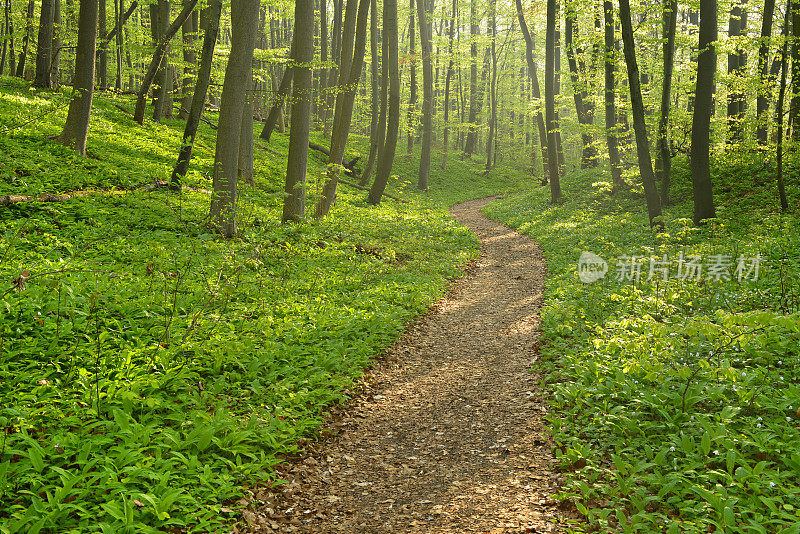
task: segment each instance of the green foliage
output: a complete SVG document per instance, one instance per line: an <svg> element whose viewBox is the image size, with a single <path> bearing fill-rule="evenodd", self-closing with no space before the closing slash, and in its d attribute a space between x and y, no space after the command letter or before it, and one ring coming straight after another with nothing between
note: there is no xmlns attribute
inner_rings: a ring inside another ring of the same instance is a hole
<svg viewBox="0 0 800 534"><path fill-rule="evenodd" d="M649 230L640 192L623 192L609 198L594 172L577 171L564 180L566 202L552 207L547 188L497 201L487 208L488 214L517 227L539 240L545 252L549 274L542 318L546 386L552 390L552 426L557 445L556 453L569 479L561 497L571 501L587 521L573 526L577 530L640 532L796 532L800 521L800 303L800 239L796 214L779 215L772 169L767 162L727 155L715 163L715 177L719 218L700 230L691 226L690 180L685 163L676 160L675 205L666 212L666 231L656 235ZM624 254L676 258L681 254L763 256L758 280L694 281L658 278L648 281L648 262L639 283L615 280L615 260ZM607 278L587 285L577 279L578 258L584 250L594 252L610 262ZM799 185L796 172L788 188L797 206Z"/></svg>
<svg viewBox="0 0 800 534"><path fill-rule="evenodd" d="M232 516L225 514L246 487L274 479L272 467L302 439L317 436L327 406L347 398L363 370L411 321L442 295L465 262L477 254L477 239L447 216L446 193L431 199L408 188L413 162L401 164L391 190L415 201L407 205L388 200L378 207L368 206L362 193L340 188L337 206L324 222L282 226L279 222L286 159L256 149L256 187L240 189L240 233L234 240L221 240L207 223L213 131L203 126L183 193L143 188L58 202L25 202L0 208L0 503L0 532L161 532L178 527L197 532L224 531ZM2 194L34 194L119 187L167 179L181 142L182 122L137 126L115 103L131 109L129 99L97 95L89 140L90 158L82 159L43 136L56 133L65 113L63 93L34 93L21 85L0 90L0 124L4 128ZM503 190L491 177L477 177L468 162L454 162L456 179L447 184L439 173L439 186L462 198L471 179L482 192ZM315 159L309 171L309 201L314 203L325 166ZM287 137L275 133L270 149L286 155Z"/></svg>

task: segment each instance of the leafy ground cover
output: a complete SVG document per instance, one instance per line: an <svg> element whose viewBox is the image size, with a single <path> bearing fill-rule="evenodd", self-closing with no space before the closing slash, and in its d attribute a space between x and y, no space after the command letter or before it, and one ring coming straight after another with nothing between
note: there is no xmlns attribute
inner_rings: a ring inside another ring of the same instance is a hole
<svg viewBox="0 0 800 534"><path fill-rule="evenodd" d="M406 324L440 297L477 249L476 238L446 215L448 204L468 197L521 188L526 177L501 173L483 177L470 162L452 159L446 175L435 166L431 194L413 193L415 159L400 155L391 191L414 201L410 205L389 201L376 208L366 205L363 193L341 188L336 208L323 222L284 226L279 225L285 159L257 149L256 186L240 190L240 234L232 241L220 240L207 223L209 175L215 138L206 124L201 127L194 163L182 194L130 187L168 178L180 143L181 121L137 126L122 108L133 108L125 96L97 95L92 118L88 158L79 158L46 137L57 134L66 112L67 93L32 91L10 78L1 78L0 89L0 194L35 194L98 189L131 189L124 194L82 197L63 202L28 202L0 206L0 518L0 532L108 532L219 531L231 522L242 487L273 479L272 465L304 439L316 436L327 405L346 398L370 360L395 339ZM313 155L308 188L311 203L321 186L323 163ZM270 149L286 155L287 138L276 133Z"/></svg>
<svg viewBox="0 0 800 534"><path fill-rule="evenodd" d="M547 187L495 201L486 208L488 214L524 231L542 244L549 271L543 316L542 354L546 386L553 391L553 430L564 470L570 474L563 498L571 500L588 521L574 526L576 531L782 533L800 532L800 245L797 211L800 174L795 160L789 173L792 213L779 214L773 167L767 159L728 154L715 160L715 189L719 206L718 217L701 230L691 227L691 182L686 162L676 161L675 205L665 212L666 229L657 235L648 228L641 191L635 189L610 197L607 182L595 171L573 171L564 179L565 203L551 206ZM579 257L588 250L609 262L607 276L593 283L581 283L578 274ZM694 259L704 270L686 277L688 263ZM760 254L757 280L750 268ZM681 259L684 277L677 276ZM642 270L637 280L634 264Z"/></svg>

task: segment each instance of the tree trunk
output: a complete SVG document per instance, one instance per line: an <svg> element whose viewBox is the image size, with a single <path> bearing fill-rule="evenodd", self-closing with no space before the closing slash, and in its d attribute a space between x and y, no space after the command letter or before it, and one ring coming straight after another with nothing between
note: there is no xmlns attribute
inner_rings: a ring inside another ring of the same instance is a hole
<svg viewBox="0 0 800 534"><path fill-rule="evenodd" d="M765 0L764 5L762 18L761 37L759 49L759 55L758 68L760 79L757 101L757 139L760 145L765 145L768 141L768 121L769 95L771 92L772 81L770 77L769 66L769 44L771 36L775 5L775 0Z"/></svg>
<svg viewBox="0 0 800 534"><path fill-rule="evenodd" d="M397 0L383 0L383 45L386 51L384 55L386 68L388 76L388 118L385 142L379 154L375 179L369 193L368 202L372 204L378 204L384 191L390 175L396 150L400 118L400 81L398 55L398 31Z"/></svg>
<svg viewBox="0 0 800 534"><path fill-rule="evenodd" d="M536 119L540 142L543 166L543 176L542 185L546 184L548 175L547 150L547 132L540 104L541 100L541 94L538 76L537 65L534 58L535 42L529 31L524 16L521 0L516 0L516 5L519 23L526 45L526 59L528 66L528 74L531 80L533 96L537 102Z"/></svg>
<svg viewBox="0 0 800 534"><path fill-rule="evenodd" d="M792 7L787 5L787 9L784 22L783 35L785 39L780 52L781 72L782 70L778 101L776 105L777 113L777 146L776 150L779 198L781 206L781 210L785 212L788 208L788 204L783 175L783 112L787 81L787 77L788 63L787 59L788 31L790 12L794 11L795 13L793 24L797 24L797 3Z"/></svg>
<svg viewBox="0 0 800 534"><path fill-rule="evenodd" d="M269 114L260 134L260 137L268 142L274 129L277 124L283 125L282 112L282 108L291 88L295 69L291 66L287 66L284 70L280 85L275 93L274 99ZM296 43L293 39L290 49L290 59L294 61Z"/></svg>
<svg viewBox="0 0 800 534"><path fill-rule="evenodd" d="M312 101L312 64L314 57L314 0L295 0L295 29L294 33L295 51L294 59L296 64L291 112L291 124L285 188L285 197L282 216L282 222L302 220L305 215L305 185L309 145Z"/></svg>
<svg viewBox="0 0 800 534"><path fill-rule="evenodd" d="M449 124L450 100L450 89L453 70L453 55L454 33L457 9L457 0L453 0L452 5L452 10L449 29L448 60L448 64L446 74L444 102L444 122L443 145L443 158L441 168L446 169L449 145L449 140L450 128Z"/></svg>
<svg viewBox="0 0 800 534"><path fill-rule="evenodd" d="M547 0L546 24L545 61L545 110L548 139L548 170L551 194L551 203L557 203L563 198L560 186L559 167L559 161L557 149L555 103L555 83L556 21L556 0Z"/></svg>
<svg viewBox="0 0 800 534"><path fill-rule="evenodd" d="M668 132L672 77L673 72L677 14L677 0L664 0L663 13L663 31L664 35L663 52L663 82L657 140L658 154L656 160L656 176L661 186L661 198L662 206L669 206L669 188L671 177L671 153L669 143L669 130Z"/></svg>
<svg viewBox="0 0 800 534"><path fill-rule="evenodd" d="M420 45L422 57L423 85L422 119L421 154L417 186L418 190L427 190L430 175L433 125L433 73L431 40L431 21L434 5L434 0L417 0L417 17L419 22L420 40Z"/></svg>
<svg viewBox="0 0 800 534"><path fill-rule="evenodd" d="M25 66L33 31L33 21L35 5L34 0L29 0L26 13L26 32L23 41L23 48L20 54L16 69L16 77L24 77Z"/></svg>
<svg viewBox="0 0 800 534"><path fill-rule="evenodd" d="M171 177L171 184L173 188L178 188L187 171L190 162L196 134L205 105L207 90L209 85L215 45L219 32L219 25L222 7L221 0L211 0L205 11L205 28L201 60L195 84L193 97L183 136L183 140L177 162Z"/></svg>
<svg viewBox="0 0 800 534"><path fill-rule="evenodd" d="M71 99L66 121L58 140L62 144L73 149L81 155L85 156L94 88L95 64L95 52L97 37L98 7L98 0L81 0L80 4L78 34L73 95Z"/></svg>
<svg viewBox="0 0 800 534"><path fill-rule="evenodd" d="M746 68L746 52L738 45L735 50L728 54L728 74L730 80L728 88L727 119L730 135L728 141L731 145L742 140L746 98L744 94L739 87L742 83ZM747 31L747 12L744 7L746 0L736 0L731 9L728 32L730 39L746 35Z"/></svg>
<svg viewBox="0 0 800 534"><path fill-rule="evenodd" d="M314 217L319 219L327 215L336 197L338 174L338 166L341 165L350 128L355 95L362 68L366 45L366 31L370 0L360 0L355 14L356 0L348 0L342 37L342 41L339 82L335 107L330 150L328 180L324 186L322 194L316 207Z"/></svg>
<svg viewBox="0 0 800 534"><path fill-rule="evenodd" d="M496 132L497 109L496 92L497 65L496 42L496 0L490 0L489 13L489 29L491 37L492 75L490 89L490 105L489 132L487 137L485 173L488 173L492 167L493 145Z"/></svg>
<svg viewBox="0 0 800 534"><path fill-rule="evenodd" d="M613 13L613 5L611 0L604 0L604 21L605 25L604 36L605 51L604 72L605 118L605 124L612 182L612 193L625 186L622 176L622 168L619 151L619 143L617 133L617 115L615 101L616 91L615 84L616 54Z"/></svg>
<svg viewBox="0 0 800 534"><path fill-rule="evenodd" d="M33 86L40 88L52 88L50 73L52 54L53 26L54 0L42 0L37 44L36 67L35 77Z"/></svg>
<svg viewBox="0 0 800 534"><path fill-rule="evenodd" d="M581 79L583 73L579 66L577 56L581 54L581 50L574 44L578 34L577 16L572 1L568 0L565 7L565 42L576 113L579 124L583 126L581 134L583 147L581 162L582 168L591 168L597 166L597 154L592 137L587 128L591 123L587 90L581 85L585 83Z"/></svg>
<svg viewBox="0 0 800 534"><path fill-rule="evenodd" d="M248 0L231 0L231 25L232 29L231 46L222 92L213 171L213 193L210 210L211 218L219 227L224 236L230 238L236 233L237 171L241 125L246 91L252 79L252 60L258 24L258 15L259 3ZM186 9L195 7L187 3Z"/></svg>
<svg viewBox="0 0 800 534"><path fill-rule="evenodd" d="M656 187L646 128L645 113L640 83L640 75L635 53L635 47L629 0L620 0L620 13L625 61L627 67L635 135L639 168L645 192L650 225L663 228L663 223L657 220L661 213L661 203Z"/></svg>
<svg viewBox="0 0 800 534"><path fill-rule="evenodd" d="M185 20L181 27L184 67L181 83L182 96L179 117L184 120L188 119L192 98L192 87L193 81L196 75L196 63L197 59L194 47L198 28L198 14L196 10ZM183 0L184 5L188 0Z"/></svg>
<svg viewBox="0 0 800 534"><path fill-rule="evenodd" d="M697 64L697 82L695 94L691 144L691 169L693 185L694 209L694 223L699 224L704 220L716 216L714 204L709 161L710 124L716 67L716 59L715 42L717 38L717 0L700 0L699 53Z"/></svg>
<svg viewBox="0 0 800 534"><path fill-rule="evenodd" d="M409 76L409 80L410 87L407 120L407 154L411 154L413 150L416 129L415 122L415 109L418 98L417 91L417 85L416 64L417 58L415 54L415 0L410 0L409 23L409 53L410 59Z"/></svg>
<svg viewBox="0 0 800 534"><path fill-rule="evenodd" d="M372 83L370 88L371 92L370 135L370 146L368 159L360 180L361 185L367 184L373 171L379 149L378 134L379 116L381 107L381 92L379 80L379 72L382 70L379 64L378 45L378 26L377 17L379 16L377 8L377 0L371 0L370 27L370 40L371 62L370 61ZM383 76L384 82L385 85L385 76Z"/></svg>
<svg viewBox="0 0 800 534"><path fill-rule="evenodd" d="M144 115L146 104L147 93L165 54L169 42L197 4L198 0L188 0L188 2L176 18L168 28L165 34L157 44L152 58L138 92L134 116L134 120L141 125L144 120Z"/></svg>

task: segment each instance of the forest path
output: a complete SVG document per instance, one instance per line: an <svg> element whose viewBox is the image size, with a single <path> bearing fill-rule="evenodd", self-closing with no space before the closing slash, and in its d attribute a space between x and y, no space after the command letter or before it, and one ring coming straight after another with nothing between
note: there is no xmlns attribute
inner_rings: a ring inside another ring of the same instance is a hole
<svg viewBox="0 0 800 534"><path fill-rule="evenodd" d="M328 425L337 433L315 451L287 463L280 475L290 483L281 488L255 492L245 513L248 532L363 533L527 533L562 532L560 511L552 497L560 485L544 428L545 404L535 376L529 371L535 354L545 271L543 256L534 241L483 215L479 209L491 199L478 199L453 206L450 213L479 236L482 250L474 269L438 307L407 332L369 374L364 394Z"/></svg>

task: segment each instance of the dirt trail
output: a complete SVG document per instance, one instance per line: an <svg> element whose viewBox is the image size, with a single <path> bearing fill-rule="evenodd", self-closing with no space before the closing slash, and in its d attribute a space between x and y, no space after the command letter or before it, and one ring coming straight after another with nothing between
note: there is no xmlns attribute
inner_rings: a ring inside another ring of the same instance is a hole
<svg viewBox="0 0 800 534"><path fill-rule="evenodd" d="M562 532L560 512L552 497L560 484L544 428L545 407L535 376L529 372L535 354L545 266L538 246L531 240L480 214L486 198L453 206L452 215L479 235L482 249L475 268L435 310L409 331L371 372L365 394L329 425L339 434L324 443L319 450L288 463L282 476L291 482L281 490L263 490L252 496L250 511L244 511L248 532L363 533L507 533Z"/></svg>

